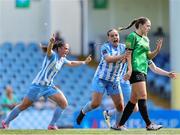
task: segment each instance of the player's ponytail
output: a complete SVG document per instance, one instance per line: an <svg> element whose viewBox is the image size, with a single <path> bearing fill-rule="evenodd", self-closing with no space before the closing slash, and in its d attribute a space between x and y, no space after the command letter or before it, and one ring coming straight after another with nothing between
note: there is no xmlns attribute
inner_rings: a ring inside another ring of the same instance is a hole
<svg viewBox="0 0 180 135"><path fill-rule="evenodd" d="M139 24L143 24L142 25L146 23L149 19L145 17L140 17L136 19L135 19L126 27L120 27L119 26L118 31L126 30L130 28L134 25L135 25L135 28L138 29L139 28Z"/></svg>
<svg viewBox="0 0 180 135"><path fill-rule="evenodd" d="M119 26L118 31L126 30L132 27L137 21L137 19L135 19L126 27L120 27Z"/></svg>
<svg viewBox="0 0 180 135"><path fill-rule="evenodd" d="M47 51L47 46L45 45L40 44L41 51L42 50L45 54Z"/></svg>

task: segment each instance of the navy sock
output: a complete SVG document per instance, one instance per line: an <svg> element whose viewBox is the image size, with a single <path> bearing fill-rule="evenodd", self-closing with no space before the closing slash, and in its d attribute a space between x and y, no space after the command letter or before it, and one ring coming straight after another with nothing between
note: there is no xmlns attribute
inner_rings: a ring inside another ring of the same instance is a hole
<svg viewBox="0 0 180 135"><path fill-rule="evenodd" d="M121 126L125 124L125 123L128 119L132 113L134 109L135 105L136 104L134 104L129 101L126 106L123 113L122 117L119 123L119 126Z"/></svg>
<svg viewBox="0 0 180 135"><path fill-rule="evenodd" d="M147 126L151 124L151 122L148 115L146 103L146 99L142 99L138 100L138 105L140 113Z"/></svg>

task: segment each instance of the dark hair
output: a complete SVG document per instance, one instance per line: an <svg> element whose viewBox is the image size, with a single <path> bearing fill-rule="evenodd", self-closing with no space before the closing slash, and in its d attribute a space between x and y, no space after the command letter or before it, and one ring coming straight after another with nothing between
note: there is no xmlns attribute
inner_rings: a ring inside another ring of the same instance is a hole
<svg viewBox="0 0 180 135"><path fill-rule="evenodd" d="M55 42L53 47L54 48L52 49L57 51L59 46L60 48L66 44L62 41L58 40L56 41Z"/></svg>
<svg viewBox="0 0 180 135"><path fill-rule="evenodd" d="M45 54L47 51L47 46L45 45L40 45L40 47Z"/></svg>
<svg viewBox="0 0 180 135"><path fill-rule="evenodd" d="M53 46L53 49L51 50L55 50L58 51L58 47L60 47L60 48L66 44L62 41L59 40L55 41L55 42ZM47 46L43 45L40 46L43 52L46 53L47 51Z"/></svg>
<svg viewBox="0 0 180 135"><path fill-rule="evenodd" d="M126 27L122 27L118 28L119 31L126 30L130 28L134 25L135 25L135 28L138 29L139 28L139 24L140 24L144 25L149 19L147 17L141 17L137 19L135 19Z"/></svg>
<svg viewBox="0 0 180 135"><path fill-rule="evenodd" d="M109 36L109 33L114 30L116 30L117 32L117 30L113 28L113 29L108 30L107 32L107 36Z"/></svg>

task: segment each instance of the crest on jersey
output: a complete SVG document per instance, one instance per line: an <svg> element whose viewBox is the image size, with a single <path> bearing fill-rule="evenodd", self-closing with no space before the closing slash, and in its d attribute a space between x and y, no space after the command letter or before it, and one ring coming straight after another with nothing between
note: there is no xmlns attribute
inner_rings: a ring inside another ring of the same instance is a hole
<svg viewBox="0 0 180 135"><path fill-rule="evenodd" d="M103 50L102 53L103 55L107 54L107 50Z"/></svg>
<svg viewBox="0 0 180 135"><path fill-rule="evenodd" d="M126 48L131 48L131 43L130 42L126 42Z"/></svg>

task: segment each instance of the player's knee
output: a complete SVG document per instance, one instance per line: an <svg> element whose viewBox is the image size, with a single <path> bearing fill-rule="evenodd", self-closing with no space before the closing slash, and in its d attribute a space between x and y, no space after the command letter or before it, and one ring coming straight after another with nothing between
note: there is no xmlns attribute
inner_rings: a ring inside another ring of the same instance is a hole
<svg viewBox="0 0 180 135"><path fill-rule="evenodd" d="M26 110L29 106L26 104L21 104L18 106L21 111Z"/></svg>
<svg viewBox="0 0 180 135"><path fill-rule="evenodd" d="M139 95L139 98L137 99L147 99L147 94L143 94Z"/></svg>
<svg viewBox="0 0 180 135"><path fill-rule="evenodd" d="M116 108L119 112L123 112L124 108L124 105L122 104L118 104L120 105L116 106Z"/></svg>
<svg viewBox="0 0 180 135"><path fill-rule="evenodd" d="M64 109L68 106L68 102L66 101L64 104L63 109Z"/></svg>
<svg viewBox="0 0 180 135"><path fill-rule="evenodd" d="M68 105L68 102L66 101L62 102L57 104L63 109L66 109Z"/></svg>
<svg viewBox="0 0 180 135"><path fill-rule="evenodd" d="M134 104L138 103L137 102L137 101L138 100L132 99L129 101Z"/></svg>
<svg viewBox="0 0 180 135"><path fill-rule="evenodd" d="M62 107L62 109L66 109L68 105L68 103L65 103Z"/></svg>
<svg viewBox="0 0 180 135"><path fill-rule="evenodd" d="M92 103L91 106L93 109L99 107L100 103Z"/></svg>
<svg viewBox="0 0 180 135"><path fill-rule="evenodd" d="M136 104L137 102L137 97L136 96L132 96L130 100L131 103Z"/></svg>

